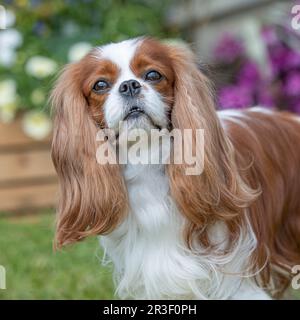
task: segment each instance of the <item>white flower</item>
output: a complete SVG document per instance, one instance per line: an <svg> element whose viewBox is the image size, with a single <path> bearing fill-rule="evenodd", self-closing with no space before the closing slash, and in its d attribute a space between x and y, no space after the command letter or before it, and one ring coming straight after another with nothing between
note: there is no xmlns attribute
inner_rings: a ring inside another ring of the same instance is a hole
<svg viewBox="0 0 300 320"><path fill-rule="evenodd" d="M30 96L30 98L33 104L38 105L42 104L45 100L46 99L45 94L41 89L36 89L34 90L33 90Z"/></svg>
<svg viewBox="0 0 300 320"><path fill-rule="evenodd" d="M9 10L6 10L6 18L5 20L6 24L6 28L10 28L11 27L15 24L16 18L16 17L13 11Z"/></svg>
<svg viewBox="0 0 300 320"><path fill-rule="evenodd" d="M84 42L78 42L71 47L68 54L68 58L70 62L74 62L79 60L82 58L91 50L92 46L90 43Z"/></svg>
<svg viewBox="0 0 300 320"><path fill-rule="evenodd" d="M54 74L57 69L57 63L53 60L49 58L41 56L35 56L30 58L27 62L25 66L25 69L28 74L33 76L37 78L44 78Z"/></svg>
<svg viewBox="0 0 300 320"><path fill-rule="evenodd" d="M7 79L0 82L0 120L3 122L10 122L14 119L17 109L18 96L16 90L17 86L15 81L11 79Z"/></svg>
<svg viewBox="0 0 300 320"><path fill-rule="evenodd" d="M15 49L21 45L23 41L22 34L18 31L14 29L9 29L5 30L0 31L0 64L6 67L9 67L15 63L16 57Z"/></svg>
<svg viewBox="0 0 300 320"><path fill-rule="evenodd" d="M5 67L10 67L15 63L16 59L16 51L15 53L14 49L6 48L2 48L4 49L0 51L0 64L4 66Z"/></svg>
<svg viewBox="0 0 300 320"><path fill-rule="evenodd" d="M38 111L28 111L24 116L22 122L22 127L25 133L30 137L39 140L41 140L47 137L51 131L52 127L52 124L50 119L45 113Z"/></svg>
<svg viewBox="0 0 300 320"><path fill-rule="evenodd" d="M17 109L17 105L16 100L15 102L8 104L5 105L0 108L0 120L5 123L8 123L13 121L14 120Z"/></svg>
<svg viewBox="0 0 300 320"><path fill-rule="evenodd" d="M14 29L8 29L6 30L2 30L0 33L0 64L9 67L15 63L16 57L15 49L22 45L23 39L22 34L18 31Z"/></svg>
<svg viewBox="0 0 300 320"><path fill-rule="evenodd" d="M16 86L17 88L16 83L15 81L11 79L7 79L0 82L0 108L4 107L7 105L15 103L17 99Z"/></svg>
<svg viewBox="0 0 300 320"><path fill-rule="evenodd" d="M21 33L15 29L5 29L7 30L2 30L0 34L0 46L1 50L6 49L15 49L21 45L23 41L23 38Z"/></svg>

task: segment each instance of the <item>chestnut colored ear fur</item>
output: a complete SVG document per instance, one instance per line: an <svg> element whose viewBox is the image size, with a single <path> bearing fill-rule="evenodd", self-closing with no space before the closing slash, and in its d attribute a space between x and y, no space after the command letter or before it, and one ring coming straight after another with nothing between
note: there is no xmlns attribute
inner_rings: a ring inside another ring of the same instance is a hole
<svg viewBox="0 0 300 320"><path fill-rule="evenodd" d="M56 246L59 247L79 240L91 235L106 233L113 229L120 221L127 209L127 195L123 179L118 165L99 165L96 160L96 138L97 128L88 111L88 105L81 88L82 66L80 62L66 67L56 84L51 97L54 116L54 133L52 145L52 158L58 175L60 187L56 229Z"/></svg>
<svg viewBox="0 0 300 320"><path fill-rule="evenodd" d="M192 145L195 146L195 129L204 129L204 169L201 175L185 175L186 164L169 164L168 169L171 193L181 211L187 218L188 224L186 230L187 241L191 245L194 235L198 237L205 246L209 246L209 241L207 233L209 227L217 220L225 221L227 225L233 240L238 238L240 227L242 209L248 206L257 196L259 192L253 189L243 181L236 165L234 148L224 132L215 110L212 92L207 79L197 68L196 60L193 54L185 49L171 47L170 54L175 75L175 94L171 120L174 128L185 129L192 129L194 134Z"/></svg>

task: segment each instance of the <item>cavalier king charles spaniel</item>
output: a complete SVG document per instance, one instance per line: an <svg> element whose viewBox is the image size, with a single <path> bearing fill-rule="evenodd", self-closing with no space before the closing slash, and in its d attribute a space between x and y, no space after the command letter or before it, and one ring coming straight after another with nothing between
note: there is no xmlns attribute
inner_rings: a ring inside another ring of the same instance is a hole
<svg viewBox="0 0 300 320"><path fill-rule="evenodd" d="M278 112L260 108L216 112L213 93L207 77L199 70L195 56L188 48L165 43L149 38L137 38L95 48L79 61L65 66L51 95L54 118L52 154L60 185L55 244L59 248L93 235L98 235L106 258L113 263L117 295L122 298L153 299L268 299L279 296L289 286L292 276L291 268L300 262L300 118L287 112ZM126 120L131 128L178 130L191 129L190 147L196 147L195 130L204 130L203 169L201 174L186 175L187 163L176 163L171 159L174 142L171 146L169 164L113 163L99 164L95 155L100 142L96 140L98 130L111 129L120 135L119 123Z"/></svg>

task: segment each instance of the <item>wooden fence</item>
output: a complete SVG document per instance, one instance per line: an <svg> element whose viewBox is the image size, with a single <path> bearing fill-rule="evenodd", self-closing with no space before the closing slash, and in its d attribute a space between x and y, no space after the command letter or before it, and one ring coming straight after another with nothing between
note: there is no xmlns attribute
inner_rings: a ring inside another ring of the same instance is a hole
<svg viewBox="0 0 300 320"><path fill-rule="evenodd" d="M6 124L0 123L0 213L3 214L20 212L49 207L53 207L57 197L57 179L50 155L50 144L51 136L42 141L36 141L26 136L23 132L20 123L20 119L10 124Z"/></svg>

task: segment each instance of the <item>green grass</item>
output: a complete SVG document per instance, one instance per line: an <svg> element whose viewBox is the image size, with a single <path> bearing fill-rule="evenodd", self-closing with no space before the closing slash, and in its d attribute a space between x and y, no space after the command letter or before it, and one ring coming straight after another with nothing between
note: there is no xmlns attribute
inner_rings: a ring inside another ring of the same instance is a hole
<svg viewBox="0 0 300 320"><path fill-rule="evenodd" d="M54 252L52 246L52 242L54 231L54 214L47 213L34 216L20 218L0 218L0 264L6 268L6 290L0 290L0 299L110 299L114 299L111 272L111 267L103 267L101 264L102 252L96 238L90 238L86 240L61 251ZM286 295L287 298L300 299L300 290L291 290Z"/></svg>
<svg viewBox="0 0 300 320"><path fill-rule="evenodd" d="M0 218L0 264L6 268L6 290L0 290L0 299L113 299L113 287L111 273L111 268L101 266L102 253L96 238L91 238L58 252L54 252L52 247L54 214L43 214L24 218L6 219Z"/></svg>

